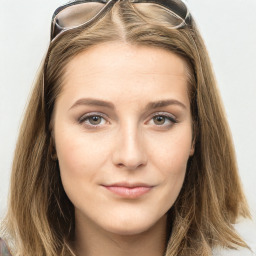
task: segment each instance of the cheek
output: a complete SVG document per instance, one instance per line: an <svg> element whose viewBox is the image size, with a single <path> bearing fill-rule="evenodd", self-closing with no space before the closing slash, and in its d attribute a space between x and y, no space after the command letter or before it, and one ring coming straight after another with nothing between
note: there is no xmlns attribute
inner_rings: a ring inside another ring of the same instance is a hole
<svg viewBox="0 0 256 256"><path fill-rule="evenodd" d="M59 134L60 140L56 137L56 147L59 163L61 173L66 175L70 174L74 177L73 178L77 176L82 174L81 171L82 170L81 165L82 164L81 159L85 159L86 157L87 150L86 149L86 145L84 145L81 149L81 142L76 141L75 138L62 133L62 135Z"/></svg>
<svg viewBox="0 0 256 256"><path fill-rule="evenodd" d="M184 179L186 172L187 166L187 162L190 156L192 136L190 125L182 127L178 132L173 132L173 134L169 136L164 138L166 140L158 140L159 145L155 145L155 149L151 158L155 161L152 163L156 166L158 171L162 178L163 182L161 186L161 193L162 197L158 199L163 206L166 211L171 207L177 198L183 185Z"/></svg>
<svg viewBox="0 0 256 256"><path fill-rule="evenodd" d="M55 128L55 137L56 149L58 157L60 172L61 177L64 188L67 194L73 196L70 194L82 193L77 190L82 189L86 190L90 185L95 183L97 172L101 167L104 163L107 157L106 152L108 151L106 142L104 148L95 137L96 136L85 134L84 132L78 131L63 125L62 127L57 125Z"/></svg>
<svg viewBox="0 0 256 256"><path fill-rule="evenodd" d="M162 175L167 177L170 176L179 176L179 174L183 175L183 174L186 169L188 159L190 155L192 144L192 133L190 125L186 125L179 127L167 136L163 136L162 138L157 138L151 137L150 145L153 145L150 158L154 161L153 164L157 166Z"/></svg>
<svg viewBox="0 0 256 256"><path fill-rule="evenodd" d="M98 182L98 171L96 170L101 170L107 156L106 154L107 148L99 145L93 136L86 136L82 133L72 131L72 133L67 130L63 131L58 130L55 135L57 135L55 139L56 143L56 148L58 157L61 180L65 191L70 200L76 208L80 208L84 203L84 199L87 198L87 203L89 199L89 201L94 202L92 190L93 192Z"/></svg>
<svg viewBox="0 0 256 256"><path fill-rule="evenodd" d="M103 148L99 143L89 136L83 136L83 134L71 134L68 132L63 133L59 133L56 139L56 147L59 163L60 169L62 173L67 173L71 174L74 179L78 176L88 176L94 172L94 170L98 168L103 163L106 156L106 144Z"/></svg>

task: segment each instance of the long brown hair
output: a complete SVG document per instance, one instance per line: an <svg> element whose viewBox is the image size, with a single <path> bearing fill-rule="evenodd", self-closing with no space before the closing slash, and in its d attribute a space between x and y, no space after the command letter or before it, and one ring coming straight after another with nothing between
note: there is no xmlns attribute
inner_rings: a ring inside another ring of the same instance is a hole
<svg viewBox="0 0 256 256"><path fill-rule="evenodd" d="M50 126L50 120L56 99L61 91L62 80L66 65L77 54L88 49L94 45L113 41L117 41L137 45L162 48L173 52L185 58L189 67L189 91L194 128L195 152L189 161L183 186L177 200L168 212L168 218L171 229L171 235L168 241L165 256L211 255L211 249L218 245L231 248L238 246L247 247L246 243L239 237L232 225L239 216L250 217L248 207L241 187L232 140L206 48L194 21L191 16L191 24L181 29L173 29L166 17L166 10L148 4L143 7L145 13L149 14L150 19L142 18L128 1L120 1L100 21L85 30L80 28L72 30L64 35L55 44L50 44L47 55L47 66L43 63L39 71L20 131L15 153L12 172L10 190L10 197L7 216L2 223L2 234L13 246L13 254L31 256L37 255L58 256L74 255L69 245L75 228L74 221L74 208L66 195L61 182L59 171L58 162L52 160L52 144Z"/></svg>

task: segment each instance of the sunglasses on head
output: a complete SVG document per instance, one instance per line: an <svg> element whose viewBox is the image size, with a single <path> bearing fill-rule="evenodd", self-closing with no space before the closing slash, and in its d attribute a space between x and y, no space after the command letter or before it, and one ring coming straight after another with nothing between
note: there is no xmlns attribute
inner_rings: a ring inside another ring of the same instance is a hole
<svg viewBox="0 0 256 256"><path fill-rule="evenodd" d="M175 20L172 28L178 28L183 27L189 23L190 19L190 15L188 10L185 4L180 0L74 0L56 9L54 13L52 18L51 31L51 42L55 39L61 34L66 31L81 27L85 28L88 27L95 22L100 19L113 7L116 2L121 1L128 1L134 5L134 7L145 4L153 4L158 6L166 10Z"/></svg>
<svg viewBox="0 0 256 256"><path fill-rule="evenodd" d="M147 4L154 5L158 8L165 9L168 22L168 27L176 29L185 27L187 25L191 25L191 16L185 4L180 0L74 0L57 8L53 14L51 26L51 42L55 41L60 35L64 34L68 31L78 28L86 28L103 18L106 13L111 10L115 3L125 1L129 2L138 14L144 16L143 19L151 19L146 7ZM47 93L47 89L45 85L45 73L50 53L49 50L45 59L43 79L43 90L42 105L45 111L46 118L45 129L47 132L50 121L49 111L49 105L45 101ZM157 19L157 17L153 17L153 19Z"/></svg>

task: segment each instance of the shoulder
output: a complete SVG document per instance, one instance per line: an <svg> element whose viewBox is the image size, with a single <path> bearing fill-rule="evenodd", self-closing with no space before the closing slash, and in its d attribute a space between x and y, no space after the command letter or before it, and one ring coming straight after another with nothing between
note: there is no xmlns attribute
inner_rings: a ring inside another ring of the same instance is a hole
<svg viewBox="0 0 256 256"><path fill-rule="evenodd" d="M255 252L251 251L250 250L245 248L241 248L236 250L230 249L219 248L215 248L212 253L212 256L256 256Z"/></svg>
<svg viewBox="0 0 256 256"><path fill-rule="evenodd" d="M240 255L247 256L256 256L256 222L254 221L249 220L245 219L240 219L235 225L234 223L234 227L243 240L247 243L251 250L245 248L241 248L241 247L236 250L220 248L221 247L215 248L213 250L213 256L242 256Z"/></svg>
<svg viewBox="0 0 256 256"><path fill-rule="evenodd" d="M6 244L3 239L0 238L0 256L11 256L10 252Z"/></svg>

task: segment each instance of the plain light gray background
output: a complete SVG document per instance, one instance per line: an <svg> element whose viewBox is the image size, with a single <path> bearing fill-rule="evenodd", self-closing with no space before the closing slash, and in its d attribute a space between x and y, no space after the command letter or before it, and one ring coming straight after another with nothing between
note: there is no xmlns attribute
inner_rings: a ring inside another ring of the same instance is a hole
<svg viewBox="0 0 256 256"><path fill-rule="evenodd" d="M256 215L256 86L256 24L255 20L256 0L187 0L191 10L198 24L207 46L210 54L232 133L236 150L241 179L247 196L254 215ZM18 132L27 99L37 70L49 43L50 23L52 13L56 7L66 2L58 0L26 0L22 1L18 0L6 1L0 0L0 131L0 217L6 209L7 197L12 159Z"/></svg>

